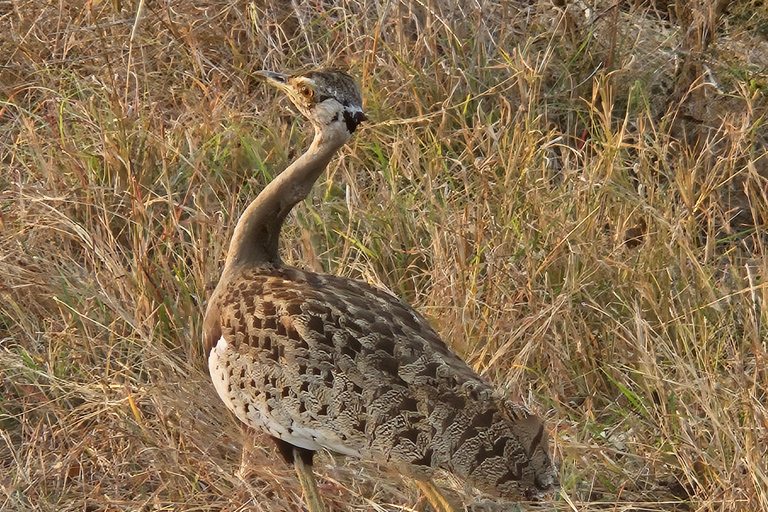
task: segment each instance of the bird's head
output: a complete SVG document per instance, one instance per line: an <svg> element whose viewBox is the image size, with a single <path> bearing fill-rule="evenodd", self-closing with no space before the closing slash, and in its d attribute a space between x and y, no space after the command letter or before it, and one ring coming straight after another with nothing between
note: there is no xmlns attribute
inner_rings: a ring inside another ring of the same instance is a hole
<svg viewBox="0 0 768 512"><path fill-rule="evenodd" d="M367 119L362 110L362 96L359 88L352 77L335 68L289 75L267 71L259 71L255 74L271 85L284 92L304 116L308 118L319 132L332 131L346 133L347 138L353 133L359 124Z"/></svg>

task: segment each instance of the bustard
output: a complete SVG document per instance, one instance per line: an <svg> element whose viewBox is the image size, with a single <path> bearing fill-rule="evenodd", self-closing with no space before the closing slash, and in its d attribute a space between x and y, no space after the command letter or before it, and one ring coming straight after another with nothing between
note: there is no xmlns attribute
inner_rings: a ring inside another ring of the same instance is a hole
<svg viewBox="0 0 768 512"><path fill-rule="evenodd" d="M222 276L209 302L204 321L203 341L214 387L228 408L244 423L263 430L273 437L286 461L294 464L310 511L325 511L315 483L312 467L313 452L323 449L385 463L416 479L429 501L440 511L454 510L429 481L437 468L447 470L481 490L506 499L531 499L553 490L558 485L557 472L548 452L548 435L541 421L522 407L507 401L447 347L428 323L407 304L391 294L360 281L304 271L282 264L277 245L282 224L293 206L304 199L331 159L364 119L360 89L349 75L333 69L290 75L261 71L257 75L285 93L314 127L315 136L308 150L264 188L239 219L230 246Z"/></svg>

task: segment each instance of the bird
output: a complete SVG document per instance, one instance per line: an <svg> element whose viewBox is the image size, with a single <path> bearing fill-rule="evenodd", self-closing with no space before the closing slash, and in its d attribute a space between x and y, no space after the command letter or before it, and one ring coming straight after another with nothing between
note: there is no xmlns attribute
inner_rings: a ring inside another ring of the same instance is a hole
<svg viewBox="0 0 768 512"><path fill-rule="evenodd" d="M308 149L265 187L247 207L235 227L220 279L209 300L203 323L203 343L212 384L225 405L241 422L271 435L284 459L294 466L310 512L326 512L314 475L313 456L319 449L370 460L395 468L413 479L438 512L457 511L432 482L437 470L445 470L492 496L510 500L540 499L559 487L557 469L550 454L547 428L537 416L507 399L448 348L428 322L407 303L387 291L359 280L307 271L284 264L278 251L282 225L293 207L308 196L315 181L367 116L363 113L361 89L345 71L331 68L290 74L262 70L255 76L283 92L314 128L314 137Z"/></svg>

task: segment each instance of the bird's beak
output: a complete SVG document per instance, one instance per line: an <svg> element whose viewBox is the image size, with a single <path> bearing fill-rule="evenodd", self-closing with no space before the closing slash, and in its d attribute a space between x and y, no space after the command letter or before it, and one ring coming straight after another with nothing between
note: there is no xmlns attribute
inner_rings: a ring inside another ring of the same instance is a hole
<svg viewBox="0 0 768 512"><path fill-rule="evenodd" d="M261 70L254 73L254 75L262 79L271 85L275 87L284 91L287 90L287 80L289 77L289 75L269 71L265 70Z"/></svg>

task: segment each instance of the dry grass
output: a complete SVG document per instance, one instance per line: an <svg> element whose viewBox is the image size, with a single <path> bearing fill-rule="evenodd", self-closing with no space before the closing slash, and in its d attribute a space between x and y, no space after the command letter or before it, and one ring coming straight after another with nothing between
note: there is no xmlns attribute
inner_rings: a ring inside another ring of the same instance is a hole
<svg viewBox="0 0 768 512"><path fill-rule="evenodd" d="M268 2L56 2L0 1L0 509L9 511L298 510L302 506L296 479L265 439L256 436L252 475L245 483L236 477L243 434L210 387L198 340L205 299L215 285L234 223L250 199L306 145L309 135L285 101L250 78L252 70L341 66L361 78L370 122L360 131L290 219L283 246L287 261L318 270L356 277L387 287L413 304L476 369L548 420L561 468L563 491L548 508L560 510L650 510L711 511L768 510L768 398L765 231L767 218L765 7L759 2L736 2L708 48L694 48L684 40L702 36L660 19L653 7L662 2L570 2L561 10L548 2L426 1ZM318 459L324 494L337 510L410 510L421 507L414 484L365 462ZM474 511L495 509L486 501L448 479Z"/></svg>

